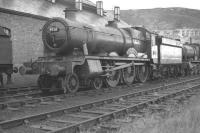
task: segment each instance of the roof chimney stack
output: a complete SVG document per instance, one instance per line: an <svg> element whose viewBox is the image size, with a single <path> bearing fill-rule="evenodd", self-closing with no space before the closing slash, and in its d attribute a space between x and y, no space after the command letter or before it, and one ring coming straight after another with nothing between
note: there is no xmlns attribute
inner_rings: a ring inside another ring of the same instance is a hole
<svg viewBox="0 0 200 133"><path fill-rule="evenodd" d="M115 6L114 9L114 20L119 21L120 21L120 7L119 6Z"/></svg>
<svg viewBox="0 0 200 133"><path fill-rule="evenodd" d="M83 4L82 0L75 0L75 8L80 11L82 10L82 2Z"/></svg>
<svg viewBox="0 0 200 133"><path fill-rule="evenodd" d="M101 1L97 1L96 4L97 14L101 16L103 16L104 13L103 8L103 2Z"/></svg>

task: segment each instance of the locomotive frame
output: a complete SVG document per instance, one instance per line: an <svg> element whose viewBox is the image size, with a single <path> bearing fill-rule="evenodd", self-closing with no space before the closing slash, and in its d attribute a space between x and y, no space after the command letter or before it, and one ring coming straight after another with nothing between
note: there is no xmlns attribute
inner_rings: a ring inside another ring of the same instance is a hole
<svg viewBox="0 0 200 133"><path fill-rule="evenodd" d="M44 26L42 35L44 46L44 51L45 57L41 57L32 64L33 71L34 71L40 75L38 79L38 84L42 91L46 93L51 90L64 90L65 94L67 92L74 93L81 87L91 87L95 89L99 89L104 85L107 87L115 87L119 84L124 83L128 85L132 84L134 81L145 82L150 76L151 78L158 77L165 77L185 75L193 73L196 74L200 72L199 63L194 64L192 60L182 58L188 54L183 52L184 45L181 44L179 40L168 38L152 33L143 27L133 27L119 28L116 21L109 22L108 25L102 26L101 27L89 25L75 21L59 18L51 18ZM170 49L170 51L166 51L166 47Z"/></svg>
<svg viewBox="0 0 200 133"><path fill-rule="evenodd" d="M49 88L53 88L57 90L59 88L64 90L64 92L68 92L72 93L77 91L79 88L79 86L84 87L91 87L95 89L100 89L103 85L103 81L106 86L115 87L120 83L124 83L128 85L132 84L136 77L139 82L145 82L149 76L150 64L150 59L144 58L131 58L119 57L97 56L93 56L85 55L81 56L61 57L43 57L38 59L37 64L39 67L39 72L42 75L38 79L38 83L39 85L45 93L49 91ZM46 73L48 73L46 68L51 69L51 74L56 76L54 78ZM44 80L48 79L48 81ZM149 67L146 67L148 65Z"/></svg>
<svg viewBox="0 0 200 133"><path fill-rule="evenodd" d="M199 67L200 61L196 61L186 60L182 59L182 50L183 46L180 42L180 40L172 39L161 36L151 33L146 30L151 36L150 49L148 49L147 53L150 53L150 58L132 57L128 57L112 56L114 57L106 56L92 56L88 54L87 44L85 42L82 46L83 54L81 55L75 50L71 56L57 56L53 57L49 56L45 57L40 57L36 62L39 69L40 76L38 79L38 84L42 90L45 93L51 90L48 88L59 90L57 89L61 89L65 92L75 93L80 87L91 87L95 89L100 89L104 84L108 87L116 87L119 83L130 85L135 81L144 82L150 77L161 77L178 76L192 74L198 74L200 71ZM165 57L162 55L161 46L167 46L177 50L174 52L179 52L178 58L174 58L175 60L170 59L171 62L161 60ZM190 64L196 64L194 71L192 70ZM154 46L156 46L157 54L155 58L154 51ZM156 36L156 41L153 41L153 36Z"/></svg>

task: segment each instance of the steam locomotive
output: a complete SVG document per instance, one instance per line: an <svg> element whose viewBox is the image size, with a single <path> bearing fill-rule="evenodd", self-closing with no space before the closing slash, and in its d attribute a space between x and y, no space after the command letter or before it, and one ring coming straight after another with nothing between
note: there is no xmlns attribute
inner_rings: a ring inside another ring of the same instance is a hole
<svg viewBox="0 0 200 133"><path fill-rule="evenodd" d="M30 73L39 74L38 81L38 85L44 93L54 90L62 90L65 92L73 93L82 87L90 87L96 89L101 89L103 85L107 87L115 87L119 84L125 84L129 85L136 81L142 83L151 78L177 76L191 74L196 74L200 72L199 63L199 46L196 44L187 44L183 45L179 40L169 38L161 36L150 31L143 27L132 27L122 22L119 15L120 13L119 7L114 7L114 20L109 21L104 13L102 1L98 1L95 8L86 5L80 0L75 1L75 9L66 9L65 13L66 18L53 18L48 20L43 27L42 32L42 36L44 47L44 57L39 57L36 61L32 63L30 68L21 67L19 70L21 74Z"/></svg>
<svg viewBox="0 0 200 133"><path fill-rule="evenodd" d="M117 21L110 22L105 26L93 26L84 24L79 22L61 18L52 18L43 26L42 37L45 48L45 57L39 57L32 65L31 71L34 71L40 75L38 79L38 85L44 93L53 90L64 90L64 92L74 93L81 87L91 87L95 89L101 89L103 85L110 87L115 87L119 84L125 84L129 85L136 81L141 82L145 82L149 77L153 78L163 76L163 77L176 76L191 74L197 74L200 72L199 57L199 46L196 44L181 44L180 40L167 38L151 32L143 27L131 27L121 28L117 27Z"/></svg>

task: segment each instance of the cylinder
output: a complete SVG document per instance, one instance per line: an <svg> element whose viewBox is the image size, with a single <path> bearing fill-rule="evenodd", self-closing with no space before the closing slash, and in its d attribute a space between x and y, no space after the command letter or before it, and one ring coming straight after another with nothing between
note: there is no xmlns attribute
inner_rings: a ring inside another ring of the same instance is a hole
<svg viewBox="0 0 200 133"><path fill-rule="evenodd" d="M120 55L124 55L126 52L130 47L134 47L138 52L142 52L146 51L146 46L144 42L145 38L139 37L143 34L141 32L131 28L124 29L111 27L99 27L95 26L95 27L72 21L66 19L58 18L54 18L50 20L44 25L43 30L42 36L44 44L48 49L58 54L69 54L74 51L73 50L74 48L78 48L83 50L83 46L86 42L87 44L88 54L93 55L101 53L105 53L110 54L108 53L114 52L118 53Z"/></svg>

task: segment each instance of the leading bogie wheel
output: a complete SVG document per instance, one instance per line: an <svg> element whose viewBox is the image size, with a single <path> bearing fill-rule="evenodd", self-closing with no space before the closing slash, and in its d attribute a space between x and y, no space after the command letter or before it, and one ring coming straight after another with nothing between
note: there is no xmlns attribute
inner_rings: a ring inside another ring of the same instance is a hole
<svg viewBox="0 0 200 133"><path fill-rule="evenodd" d="M79 87L79 81L78 76L74 73L71 73L67 74L65 78L64 85L65 89L70 93L74 93L78 91Z"/></svg>

